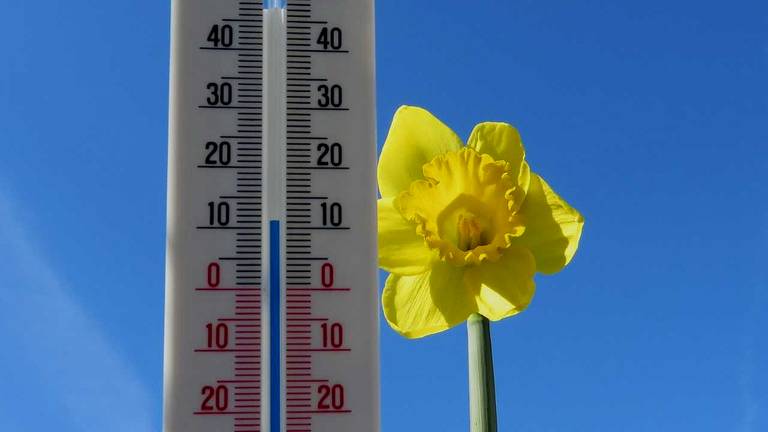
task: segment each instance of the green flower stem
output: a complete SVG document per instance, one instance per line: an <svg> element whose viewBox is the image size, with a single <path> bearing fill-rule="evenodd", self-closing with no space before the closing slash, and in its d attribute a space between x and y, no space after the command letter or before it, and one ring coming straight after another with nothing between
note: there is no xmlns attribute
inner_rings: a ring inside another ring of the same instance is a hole
<svg viewBox="0 0 768 432"><path fill-rule="evenodd" d="M468 339L469 391L470 411L470 432L497 432L497 425L494 376L490 331L490 324L488 319L478 314L473 314L467 319Z"/></svg>

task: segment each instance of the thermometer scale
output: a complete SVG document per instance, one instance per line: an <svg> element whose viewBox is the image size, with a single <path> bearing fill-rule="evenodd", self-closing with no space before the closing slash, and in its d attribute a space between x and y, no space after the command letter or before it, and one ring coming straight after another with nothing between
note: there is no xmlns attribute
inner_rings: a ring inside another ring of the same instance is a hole
<svg viewBox="0 0 768 432"><path fill-rule="evenodd" d="M252 432L379 431L378 304L375 245L375 134L372 0L289 0L286 5L241 0L173 0L169 149L164 396L164 432Z"/></svg>

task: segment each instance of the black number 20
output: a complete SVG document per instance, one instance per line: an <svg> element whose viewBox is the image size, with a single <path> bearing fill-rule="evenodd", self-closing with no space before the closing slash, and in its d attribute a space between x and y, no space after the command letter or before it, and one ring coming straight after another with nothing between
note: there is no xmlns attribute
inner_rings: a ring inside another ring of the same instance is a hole
<svg viewBox="0 0 768 432"><path fill-rule="evenodd" d="M316 164L319 166L328 166L329 164L335 167L342 165L342 147L340 143L336 142L331 144L325 143L319 143L317 146L318 155Z"/></svg>
<svg viewBox="0 0 768 432"><path fill-rule="evenodd" d="M231 144L227 141L218 142L210 141L205 143L205 149L207 153L205 159L205 165L229 165L231 161Z"/></svg>

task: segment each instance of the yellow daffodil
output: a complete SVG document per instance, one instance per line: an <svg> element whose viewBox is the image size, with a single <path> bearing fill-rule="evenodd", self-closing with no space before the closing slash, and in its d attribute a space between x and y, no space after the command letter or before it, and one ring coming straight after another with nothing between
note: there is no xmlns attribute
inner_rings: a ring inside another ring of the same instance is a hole
<svg viewBox="0 0 768 432"><path fill-rule="evenodd" d="M495 321L519 313L527 307L535 291L533 277L536 272L550 274L561 270L575 254L583 226L583 217L570 206L539 176L530 170L518 132L513 126L503 123L480 123L473 129L466 146L453 131L423 108L404 106L396 112L379 160L378 181L382 198L378 202L379 265L389 272L382 298L384 314L394 330L409 338L418 338L445 330L464 321L475 312Z"/></svg>

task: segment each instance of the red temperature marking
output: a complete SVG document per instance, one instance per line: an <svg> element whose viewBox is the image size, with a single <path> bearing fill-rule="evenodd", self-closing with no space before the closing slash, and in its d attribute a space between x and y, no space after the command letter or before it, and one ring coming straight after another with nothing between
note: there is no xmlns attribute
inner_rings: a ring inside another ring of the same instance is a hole
<svg viewBox="0 0 768 432"><path fill-rule="evenodd" d="M330 262L326 262L322 264L320 274L321 278L321 285L326 288L332 287L334 282L334 267Z"/></svg>
<svg viewBox="0 0 768 432"><path fill-rule="evenodd" d="M216 262L211 262L207 268L207 278L206 278L208 286L212 288L216 288L220 284L221 276L221 272L220 265Z"/></svg>

